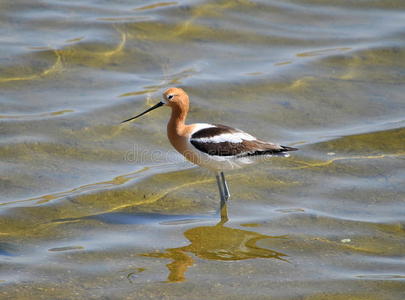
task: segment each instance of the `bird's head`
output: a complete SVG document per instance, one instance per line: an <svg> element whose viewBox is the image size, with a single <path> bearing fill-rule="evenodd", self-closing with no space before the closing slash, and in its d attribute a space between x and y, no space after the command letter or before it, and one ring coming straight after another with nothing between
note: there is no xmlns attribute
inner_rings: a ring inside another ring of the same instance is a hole
<svg viewBox="0 0 405 300"><path fill-rule="evenodd" d="M187 107L187 109L189 104L189 100L188 96L184 90L180 88L176 88L175 87L171 88L168 88L163 94L163 101L167 106L174 107Z"/></svg>
<svg viewBox="0 0 405 300"><path fill-rule="evenodd" d="M170 107L173 108L179 109L186 112L188 111L189 104L189 100L188 96L184 90L180 88L172 87L173 88L168 88L163 94L163 100L151 107L145 111L135 116L121 122L122 123L128 122L141 116L157 108L165 105Z"/></svg>

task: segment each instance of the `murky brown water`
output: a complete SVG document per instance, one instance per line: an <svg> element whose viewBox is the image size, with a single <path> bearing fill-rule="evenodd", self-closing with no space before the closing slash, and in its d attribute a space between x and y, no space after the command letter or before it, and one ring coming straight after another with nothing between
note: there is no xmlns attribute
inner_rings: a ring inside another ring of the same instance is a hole
<svg viewBox="0 0 405 300"><path fill-rule="evenodd" d="M405 288L405 2L400 0L333 1L329 0L249 1L98 1L2 0L0 4L0 299L247 299L404 299ZM162 108L131 124L119 125L121 121L153 104L167 86L181 86L190 94L192 104L189 121L223 123L243 129L260 137L301 148L289 158L277 158L265 163L227 174L232 196L227 212L228 220L220 218L217 211L219 203L215 179L210 173L186 163L170 146L164 133L170 110Z"/></svg>

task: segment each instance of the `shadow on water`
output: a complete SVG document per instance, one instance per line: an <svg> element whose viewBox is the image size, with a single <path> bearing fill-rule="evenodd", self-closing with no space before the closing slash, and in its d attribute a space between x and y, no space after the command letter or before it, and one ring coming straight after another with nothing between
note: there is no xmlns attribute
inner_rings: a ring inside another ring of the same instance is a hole
<svg viewBox="0 0 405 300"><path fill-rule="evenodd" d="M171 259L167 266L169 272L166 282L182 282L186 281L186 273L190 267L195 264L195 257L205 260L224 261L236 261L260 258L275 259L286 262L288 255L284 253L259 246L258 242L271 239L276 240L286 240L288 236L274 236L266 235L251 231L225 226L229 219L226 202L221 202L220 208L216 215L184 215L174 214L174 215L154 213L138 213L112 212L79 218L61 219L53 221L74 221L86 219L90 219L99 221L110 224L153 225L177 225L194 224L199 222L210 221L214 218L219 217L219 221L214 225L209 225L199 226L188 229L184 232L184 237L189 241L189 245L178 247L168 248L161 252L156 251L138 254L143 257ZM138 268L133 270L126 276L130 282L146 269ZM50 249L51 252L59 251L72 250L71 248L62 247Z"/></svg>
<svg viewBox="0 0 405 300"><path fill-rule="evenodd" d="M16 255L12 252L16 252L15 251L14 247L7 243L1 242L0 243L0 257L3 256L14 256Z"/></svg>
<svg viewBox="0 0 405 300"><path fill-rule="evenodd" d="M267 258L276 259L288 262L285 258L287 255L283 253L269 249L263 248L257 245L258 242L265 239L285 239L287 236L273 236L265 235L250 231L227 227L224 225L229 221L226 203L221 203L220 221L215 226L201 226L189 229L184 232L184 236L189 240L190 244L186 246L174 248L169 248L162 252L152 252L141 254L141 256L157 258L164 258L173 260L167 266L169 273L167 278L167 282L182 282L186 280L186 272L195 262L193 255L201 259L221 261L234 261L258 258Z"/></svg>

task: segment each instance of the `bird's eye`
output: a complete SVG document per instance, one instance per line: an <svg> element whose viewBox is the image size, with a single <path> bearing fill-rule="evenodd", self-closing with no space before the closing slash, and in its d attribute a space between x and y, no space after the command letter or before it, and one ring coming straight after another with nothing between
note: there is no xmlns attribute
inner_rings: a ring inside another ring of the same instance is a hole
<svg viewBox="0 0 405 300"><path fill-rule="evenodd" d="M174 95L169 95L168 98L170 101L172 99Z"/></svg>

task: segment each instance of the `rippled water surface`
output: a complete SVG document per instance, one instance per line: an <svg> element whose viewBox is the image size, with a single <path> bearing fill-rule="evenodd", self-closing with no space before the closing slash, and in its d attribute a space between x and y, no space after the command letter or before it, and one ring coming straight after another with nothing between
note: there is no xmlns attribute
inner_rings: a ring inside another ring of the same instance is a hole
<svg viewBox="0 0 405 300"><path fill-rule="evenodd" d="M7 299L230 299L404 299L405 286L405 2L401 0L322 0L155 1L57 0L2 0L0 6L0 299ZM190 122L225 123L264 138L300 148L289 158L275 158L265 163L227 174L232 195L226 217L221 219L217 211L219 204L215 176L184 161L167 142L165 129L170 110L162 108L134 122L120 125L121 121L157 102L163 90L170 86L180 86L189 93L191 100Z"/></svg>

